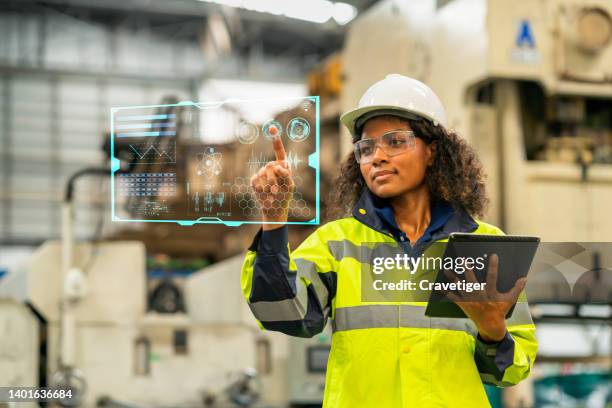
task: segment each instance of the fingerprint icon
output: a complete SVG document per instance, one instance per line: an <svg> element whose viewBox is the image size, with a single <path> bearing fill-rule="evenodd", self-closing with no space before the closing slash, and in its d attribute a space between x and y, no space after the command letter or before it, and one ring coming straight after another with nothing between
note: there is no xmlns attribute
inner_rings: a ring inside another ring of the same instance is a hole
<svg viewBox="0 0 612 408"><path fill-rule="evenodd" d="M287 127L287 132L290 139L296 142L301 142L305 140L309 136L310 132L310 126L307 120L303 118L297 117L290 121Z"/></svg>

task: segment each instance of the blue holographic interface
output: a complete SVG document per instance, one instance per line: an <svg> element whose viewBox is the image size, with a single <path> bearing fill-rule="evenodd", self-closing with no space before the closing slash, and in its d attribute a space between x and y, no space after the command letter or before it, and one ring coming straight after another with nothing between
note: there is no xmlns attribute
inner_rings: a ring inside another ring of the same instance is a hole
<svg viewBox="0 0 612 408"><path fill-rule="evenodd" d="M319 225L319 96L310 96L301 98L230 100L218 102L180 102L175 104L117 107L111 109L111 180L112 220L120 222L155 222L176 223L186 226L211 223L237 226L247 223L261 223L261 210L250 186L250 178L266 163L275 159L271 134L280 134L286 153L286 160L292 171L295 188L289 202L288 224Z"/></svg>

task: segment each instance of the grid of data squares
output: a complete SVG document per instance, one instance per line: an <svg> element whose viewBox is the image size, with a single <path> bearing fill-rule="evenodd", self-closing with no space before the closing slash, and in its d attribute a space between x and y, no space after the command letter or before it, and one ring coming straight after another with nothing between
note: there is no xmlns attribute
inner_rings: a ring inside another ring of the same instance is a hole
<svg viewBox="0 0 612 408"><path fill-rule="evenodd" d="M119 186L119 194L122 196L172 196L176 195L176 173L136 173L132 174L118 174Z"/></svg>

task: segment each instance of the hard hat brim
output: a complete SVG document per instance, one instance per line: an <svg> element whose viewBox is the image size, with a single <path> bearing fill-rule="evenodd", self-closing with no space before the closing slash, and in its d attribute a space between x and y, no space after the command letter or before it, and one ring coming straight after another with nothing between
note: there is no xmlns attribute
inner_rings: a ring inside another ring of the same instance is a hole
<svg viewBox="0 0 612 408"><path fill-rule="evenodd" d="M422 112L416 112L403 108L398 108L397 106L389 105L372 105L355 109L347 112L342 115L340 119L341 123L347 128L353 137L357 136L356 134L356 124L361 117L371 112L380 111L385 111L384 114L392 114L396 116L408 119L416 119L423 118L433 122L433 118L423 114Z"/></svg>

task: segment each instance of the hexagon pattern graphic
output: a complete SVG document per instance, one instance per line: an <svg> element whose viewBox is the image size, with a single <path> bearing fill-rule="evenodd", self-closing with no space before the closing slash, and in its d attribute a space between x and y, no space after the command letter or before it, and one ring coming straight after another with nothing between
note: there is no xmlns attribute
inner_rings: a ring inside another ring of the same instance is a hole
<svg viewBox="0 0 612 408"><path fill-rule="evenodd" d="M244 215L251 216L256 216L261 214L261 210L256 200L253 192L249 184L249 179L241 177L236 177L231 188L231 191ZM289 204L289 215L297 217L311 217L311 211L299 190L303 183L302 177L296 176L294 178L295 190L292 198ZM286 200L286 196L281 198L283 199L274 201L270 210L270 215L280 215L282 202Z"/></svg>

